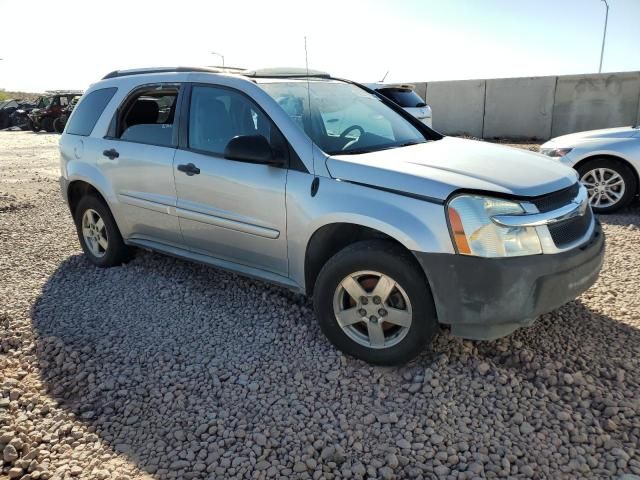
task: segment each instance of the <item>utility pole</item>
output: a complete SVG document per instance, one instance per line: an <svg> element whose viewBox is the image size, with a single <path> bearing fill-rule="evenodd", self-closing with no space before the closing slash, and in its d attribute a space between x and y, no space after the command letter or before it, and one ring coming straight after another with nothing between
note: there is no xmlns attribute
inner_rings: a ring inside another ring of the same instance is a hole
<svg viewBox="0 0 640 480"><path fill-rule="evenodd" d="M605 46L607 27L608 20L609 6L607 0L603 0L601 1L605 3L606 9L604 27L602 42L600 61L599 68L599 72L597 73L601 73L602 71L603 58Z"/></svg>

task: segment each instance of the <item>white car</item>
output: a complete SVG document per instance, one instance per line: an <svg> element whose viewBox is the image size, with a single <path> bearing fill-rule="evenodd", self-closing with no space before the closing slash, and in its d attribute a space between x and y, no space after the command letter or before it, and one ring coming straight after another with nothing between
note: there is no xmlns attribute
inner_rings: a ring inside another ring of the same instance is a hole
<svg viewBox="0 0 640 480"><path fill-rule="evenodd" d="M410 84L396 84L372 83L370 84L365 84L366 87L379 93L399 105L412 115L431 128L432 126L432 110L415 91L415 86Z"/></svg>
<svg viewBox="0 0 640 480"><path fill-rule="evenodd" d="M623 127L588 131L565 135L552 139L541 146L541 153L572 167L578 171L581 183L587 188L591 206L596 213L611 213L629 204L638 193L640 165L640 126Z"/></svg>

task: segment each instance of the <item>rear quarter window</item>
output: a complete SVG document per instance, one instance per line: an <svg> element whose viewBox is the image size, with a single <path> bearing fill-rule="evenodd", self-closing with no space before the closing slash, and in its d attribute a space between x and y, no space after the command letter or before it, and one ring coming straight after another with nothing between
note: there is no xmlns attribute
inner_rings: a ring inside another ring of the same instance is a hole
<svg viewBox="0 0 640 480"><path fill-rule="evenodd" d="M405 108L422 107L426 105L424 101L416 92L408 89L392 88L384 88L379 90L380 93L402 107Z"/></svg>
<svg viewBox="0 0 640 480"><path fill-rule="evenodd" d="M108 103L117 91L116 87L111 87L92 91L81 99L75 109L64 132L72 135L89 136Z"/></svg>

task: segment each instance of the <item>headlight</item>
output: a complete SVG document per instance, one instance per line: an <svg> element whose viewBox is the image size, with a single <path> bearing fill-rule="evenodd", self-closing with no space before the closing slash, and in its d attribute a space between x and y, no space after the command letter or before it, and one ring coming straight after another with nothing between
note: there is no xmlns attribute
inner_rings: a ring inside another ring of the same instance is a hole
<svg viewBox="0 0 640 480"><path fill-rule="evenodd" d="M553 158L560 158L565 156L570 152L572 151L572 148L543 148L539 151L543 154Z"/></svg>
<svg viewBox="0 0 640 480"><path fill-rule="evenodd" d="M492 216L521 214L526 213L519 203L502 199L472 195L460 195L450 201L447 208L452 238L460 254L470 255L482 257L509 257L538 254L542 253L541 243L534 227L505 227L497 225L491 220Z"/></svg>

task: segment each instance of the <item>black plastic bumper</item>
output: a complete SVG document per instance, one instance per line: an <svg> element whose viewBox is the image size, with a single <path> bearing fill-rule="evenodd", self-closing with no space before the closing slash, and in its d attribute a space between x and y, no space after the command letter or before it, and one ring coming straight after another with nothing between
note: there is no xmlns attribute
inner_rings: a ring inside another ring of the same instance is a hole
<svg viewBox="0 0 640 480"><path fill-rule="evenodd" d="M596 281L604 259L604 235L598 222L590 241L580 247L562 253L510 258L493 259L451 254L441 254L414 252L425 272L430 283L440 323L451 325L453 335L474 339L493 339L509 334L517 328L531 324L539 315L553 310L577 297Z"/></svg>

